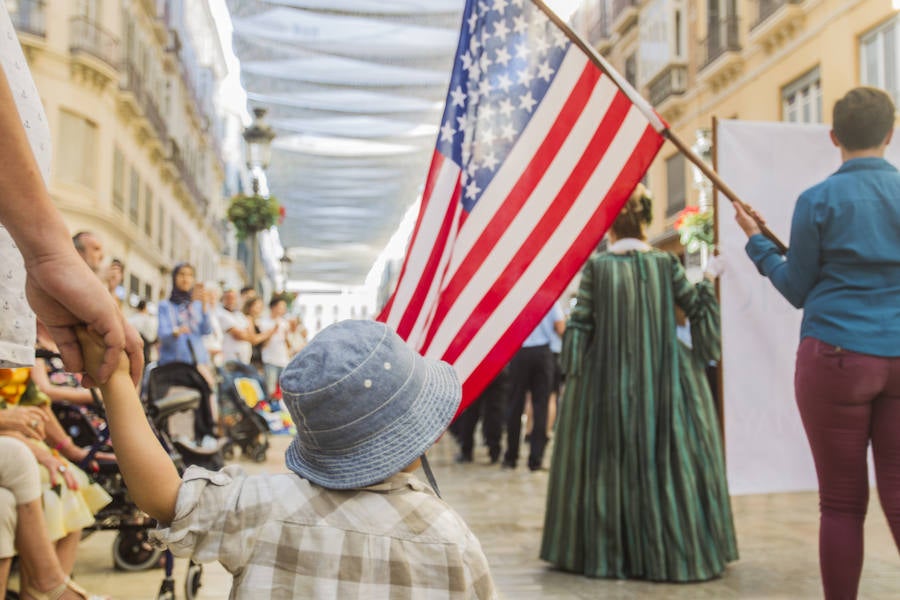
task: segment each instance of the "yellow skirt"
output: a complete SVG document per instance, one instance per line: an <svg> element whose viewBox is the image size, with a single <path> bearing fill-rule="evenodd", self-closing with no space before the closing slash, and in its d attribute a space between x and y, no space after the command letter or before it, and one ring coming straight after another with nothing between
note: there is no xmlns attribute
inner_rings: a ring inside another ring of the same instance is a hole
<svg viewBox="0 0 900 600"><path fill-rule="evenodd" d="M49 471L40 464L41 479L43 492L43 506L46 524L51 541L56 541L71 533L93 525L95 521L94 514L111 502L112 498L99 484L91 482L86 473L71 463L61 458L75 478L79 486L78 490L71 490L65 484L65 480L61 475L57 477L58 487L52 488L50 484Z"/></svg>

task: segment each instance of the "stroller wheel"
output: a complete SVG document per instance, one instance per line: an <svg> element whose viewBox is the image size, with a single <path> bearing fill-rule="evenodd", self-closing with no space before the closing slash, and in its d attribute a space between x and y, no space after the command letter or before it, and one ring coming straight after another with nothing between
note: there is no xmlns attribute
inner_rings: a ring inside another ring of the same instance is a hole
<svg viewBox="0 0 900 600"><path fill-rule="evenodd" d="M113 558L115 567L120 570L131 571L139 571L148 569L156 566L163 551L150 544L147 530L123 530L118 533L113 543Z"/></svg>
<svg viewBox="0 0 900 600"><path fill-rule="evenodd" d="M191 562L187 571L185 583L185 598L188 600L194 600L202 584L201 580L202 576L202 566L203 565Z"/></svg>
<svg viewBox="0 0 900 600"><path fill-rule="evenodd" d="M259 463L265 462L266 458L267 449L267 445L263 444L259 444L252 448L250 453L252 461Z"/></svg>

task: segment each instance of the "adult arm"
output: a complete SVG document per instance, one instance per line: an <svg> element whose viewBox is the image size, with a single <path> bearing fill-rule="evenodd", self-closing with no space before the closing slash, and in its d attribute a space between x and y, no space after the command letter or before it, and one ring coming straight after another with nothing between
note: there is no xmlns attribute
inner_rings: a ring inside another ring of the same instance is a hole
<svg viewBox="0 0 900 600"><path fill-rule="evenodd" d="M736 219L749 238L746 247L747 252L761 274L769 279L777 290L796 308L802 308L808 295L818 280L820 273L820 232L815 213L815 208L808 197L801 195L794 210L792 221L789 248L786 255L781 255L774 243L746 222L752 219L736 204Z"/></svg>
<svg viewBox="0 0 900 600"><path fill-rule="evenodd" d="M22 254L27 272L26 292L29 303L58 345L65 364L73 373L83 370L83 356L73 328L83 323L103 337L105 351L103 361L95 375L104 381L112 372L123 349L129 354L131 378L137 383L142 370L141 341L136 331L127 324L112 297L75 251L68 229L49 195L30 146L5 74L0 68L0 157L0 222L6 227Z"/></svg>
<svg viewBox="0 0 900 600"><path fill-rule="evenodd" d="M89 389L82 387L73 387L66 385L56 385L51 382L47 373L45 360L40 358L36 360L31 372L31 379L39 391L43 392L53 401L63 401L81 405L94 405L94 400Z"/></svg>
<svg viewBox="0 0 900 600"><path fill-rule="evenodd" d="M170 523L174 517L177 497L182 481L172 461L151 429L138 397L136 390L128 375L128 365L123 356L117 368L100 388L104 396L112 443L116 453L116 457L130 495L141 509L161 523ZM101 342L97 336L83 328L78 328L76 332L85 354L85 365L88 373L95 373L100 366L103 355Z"/></svg>

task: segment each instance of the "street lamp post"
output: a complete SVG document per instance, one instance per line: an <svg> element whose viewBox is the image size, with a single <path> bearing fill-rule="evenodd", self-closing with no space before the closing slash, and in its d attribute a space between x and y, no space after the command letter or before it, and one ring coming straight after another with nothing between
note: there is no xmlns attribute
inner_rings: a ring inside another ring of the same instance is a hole
<svg viewBox="0 0 900 600"><path fill-rule="evenodd" d="M261 195L261 180L265 175L271 156L271 144L276 135L274 131L264 120L267 109L260 107L253 108L254 118L250 125L244 130L242 136L246 145L246 165L250 174L253 195ZM258 285L259 263L259 240L257 232L253 232L247 237L251 256L250 265L250 274L251 284L255 289ZM268 185L264 196L268 196Z"/></svg>

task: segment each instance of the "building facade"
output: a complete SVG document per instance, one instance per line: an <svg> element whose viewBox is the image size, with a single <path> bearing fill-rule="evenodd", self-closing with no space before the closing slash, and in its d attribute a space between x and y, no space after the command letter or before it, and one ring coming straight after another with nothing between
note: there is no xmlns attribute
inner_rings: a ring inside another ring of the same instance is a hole
<svg viewBox="0 0 900 600"><path fill-rule="evenodd" d="M199 280L216 279L229 238L225 220L225 172L221 134L225 127L215 104L217 83L225 76L225 61L206 1L138 0L5 0L46 109L54 144L54 155L49 190L73 232L90 229L103 240L108 258L118 258L125 263L125 289L134 296L155 300L170 289L172 266L185 260L195 265ZM184 25L190 9L192 30Z"/></svg>
<svg viewBox="0 0 900 600"><path fill-rule="evenodd" d="M893 0L586 0L572 18L573 27L604 55L650 101L680 139L701 151L709 146L713 118L820 123L829 123L831 107L848 89L860 85L880 86L900 102L900 12ZM668 142L648 172L647 182L657 201L650 236L654 244L677 252L681 248L671 226L681 208L703 201L709 185L694 172L693 166Z"/></svg>

